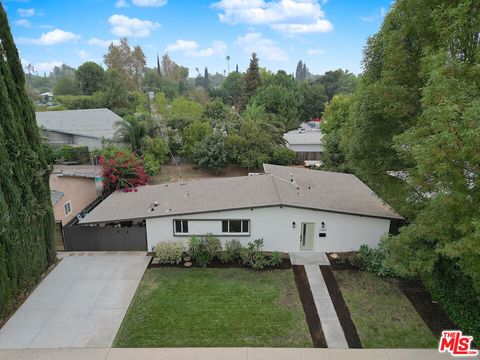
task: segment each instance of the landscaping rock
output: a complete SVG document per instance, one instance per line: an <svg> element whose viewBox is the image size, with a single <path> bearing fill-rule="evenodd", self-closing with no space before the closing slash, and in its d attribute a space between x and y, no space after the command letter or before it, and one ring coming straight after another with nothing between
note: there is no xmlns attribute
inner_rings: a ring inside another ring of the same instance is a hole
<svg viewBox="0 0 480 360"><path fill-rule="evenodd" d="M183 258L184 262L190 262L191 261L191 257L188 256Z"/></svg>
<svg viewBox="0 0 480 360"><path fill-rule="evenodd" d="M188 261L184 263L184 266L187 267L191 267L192 266L192 262Z"/></svg>
<svg viewBox="0 0 480 360"><path fill-rule="evenodd" d="M152 260L152 264L157 265L155 264L159 264L160 260L159 258L155 258Z"/></svg>

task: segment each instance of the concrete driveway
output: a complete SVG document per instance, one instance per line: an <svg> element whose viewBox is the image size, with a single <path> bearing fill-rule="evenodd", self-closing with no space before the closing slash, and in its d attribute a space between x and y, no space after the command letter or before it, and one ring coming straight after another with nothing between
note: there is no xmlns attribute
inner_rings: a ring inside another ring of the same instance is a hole
<svg viewBox="0 0 480 360"><path fill-rule="evenodd" d="M141 255L120 254L114 255L85 254L65 257L40 284L0 331L0 349L31 348L100 347L110 347L127 310L150 259L145 254Z"/></svg>

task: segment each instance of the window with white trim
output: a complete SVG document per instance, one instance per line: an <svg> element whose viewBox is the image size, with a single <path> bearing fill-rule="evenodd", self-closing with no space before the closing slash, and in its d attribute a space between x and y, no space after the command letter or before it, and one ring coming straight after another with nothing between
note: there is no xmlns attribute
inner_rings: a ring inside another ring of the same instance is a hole
<svg viewBox="0 0 480 360"><path fill-rule="evenodd" d="M64 211L66 216L67 216L72 212L71 203L70 201L64 204Z"/></svg>
<svg viewBox="0 0 480 360"><path fill-rule="evenodd" d="M175 234L189 233L188 232L188 221L186 220L174 220L174 224Z"/></svg>
<svg viewBox="0 0 480 360"><path fill-rule="evenodd" d="M222 233L249 233L249 220L222 220Z"/></svg>

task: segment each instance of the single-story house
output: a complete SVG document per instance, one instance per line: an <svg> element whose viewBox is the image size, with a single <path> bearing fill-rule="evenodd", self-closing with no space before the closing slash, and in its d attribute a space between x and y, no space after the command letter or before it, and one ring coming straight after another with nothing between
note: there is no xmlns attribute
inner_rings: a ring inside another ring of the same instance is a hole
<svg viewBox="0 0 480 360"><path fill-rule="evenodd" d="M48 141L52 146L59 147L64 145L81 146L86 146L91 150L102 148L102 140L115 141L114 137L119 123L122 119L110 110L105 108L93 109L54 111L36 112L36 117L37 125L45 130Z"/></svg>
<svg viewBox="0 0 480 360"><path fill-rule="evenodd" d="M297 153L296 162L300 163L306 160L321 160L324 149L322 139L323 135L319 128L313 128L307 125L303 124L299 129L290 131L284 134L284 138L286 142L286 146Z"/></svg>
<svg viewBox="0 0 480 360"><path fill-rule="evenodd" d="M237 239L244 244L263 237L265 251L347 251L356 250L363 244L375 246L384 234L395 231L402 217L394 211L354 175L264 164L264 173L258 175L227 178L216 178L141 187L135 192L116 191L79 222L86 225L115 226L146 226L148 251L160 242L186 241L193 235L212 234L222 240Z"/></svg>
<svg viewBox="0 0 480 360"><path fill-rule="evenodd" d="M101 175L101 167L97 166L84 165L76 166L56 165L53 170L50 176L49 181L51 192L51 200L54 211L54 217L57 222L61 222L63 226L68 223L73 219L101 195L102 188Z"/></svg>

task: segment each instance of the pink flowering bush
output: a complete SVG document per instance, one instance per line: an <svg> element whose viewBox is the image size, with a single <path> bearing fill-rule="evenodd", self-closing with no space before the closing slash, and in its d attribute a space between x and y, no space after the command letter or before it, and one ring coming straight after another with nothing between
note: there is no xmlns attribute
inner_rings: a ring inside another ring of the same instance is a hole
<svg viewBox="0 0 480 360"><path fill-rule="evenodd" d="M116 190L122 189L126 192L136 192L138 186L143 186L147 184L148 176L143 167L142 161L136 158L134 154L126 154L123 152L117 152L114 156L107 159L100 157L100 163L103 168L102 172L103 182L103 188L108 194Z"/></svg>

